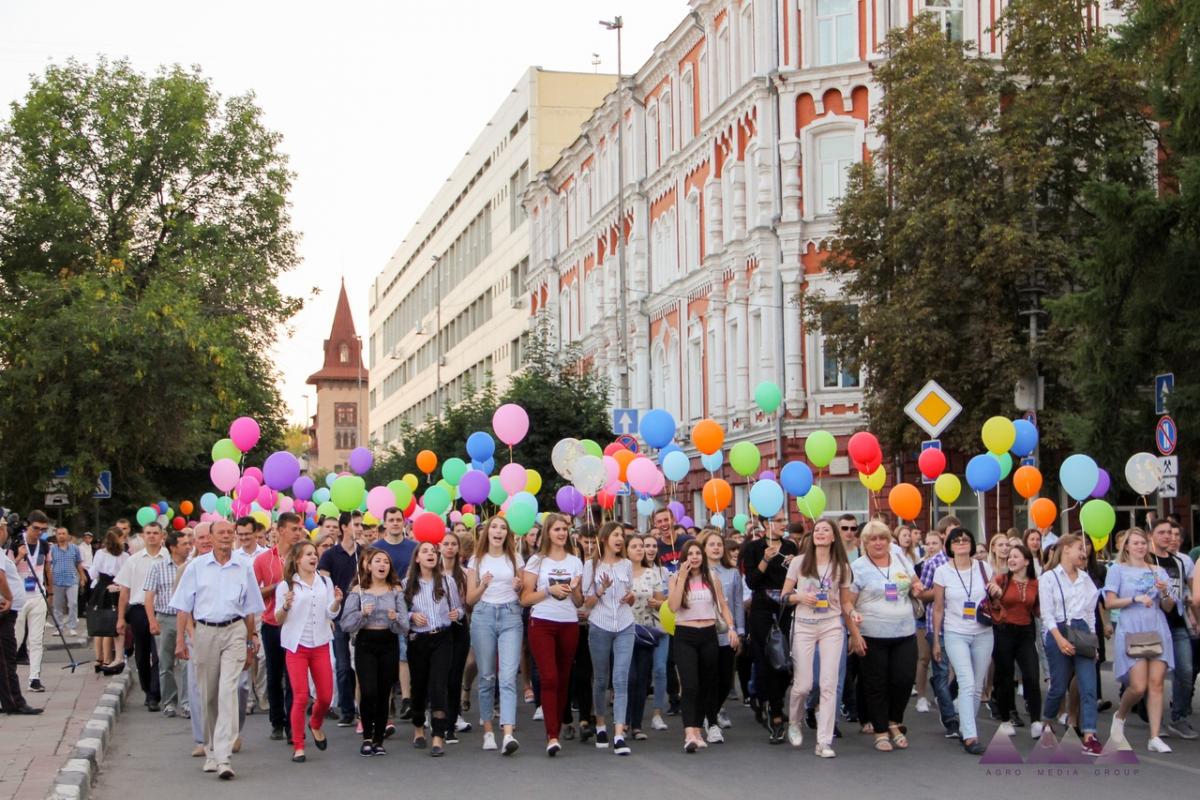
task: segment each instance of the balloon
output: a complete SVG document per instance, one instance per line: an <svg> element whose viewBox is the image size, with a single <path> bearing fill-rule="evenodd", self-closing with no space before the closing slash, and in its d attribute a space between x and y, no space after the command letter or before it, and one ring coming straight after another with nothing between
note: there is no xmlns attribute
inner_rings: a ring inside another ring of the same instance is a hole
<svg viewBox="0 0 1200 800"><path fill-rule="evenodd" d="M1007 478L1011 471L1013 466L1012 456L1007 451L998 455L992 453L988 453L999 463L1001 470L1000 480Z"/></svg>
<svg viewBox="0 0 1200 800"><path fill-rule="evenodd" d="M227 496L217 497L216 506L216 513L223 517L229 516L232 510L233 500Z"/></svg>
<svg viewBox="0 0 1200 800"><path fill-rule="evenodd" d="M667 507L676 522L679 522L686 514L686 510L683 504L678 501L671 501Z"/></svg>
<svg viewBox="0 0 1200 800"><path fill-rule="evenodd" d="M873 492L877 492L881 491L886 482L886 470L881 464L871 474L859 473L859 479L863 486Z"/></svg>
<svg viewBox="0 0 1200 800"><path fill-rule="evenodd" d="M676 428L676 422L670 413L661 409L652 409L641 417L639 425L639 432L642 438L649 446L657 449L662 448L669 444L675 436Z"/></svg>
<svg viewBox="0 0 1200 800"><path fill-rule="evenodd" d="M666 457L672 452L682 452L682 449L678 445L672 442L660 449L657 455L657 459L660 466L664 464Z"/></svg>
<svg viewBox="0 0 1200 800"><path fill-rule="evenodd" d="M590 439L579 440L584 450L584 454L600 457L604 454L599 445L594 441Z"/></svg>
<svg viewBox="0 0 1200 800"><path fill-rule="evenodd" d="M364 512L362 518L362 524L365 526L377 526L380 524L380 520L369 511Z"/></svg>
<svg viewBox="0 0 1200 800"><path fill-rule="evenodd" d="M186 526L187 520L182 516L177 516L172 519L172 527L177 531L182 530Z"/></svg>
<svg viewBox="0 0 1200 800"><path fill-rule="evenodd" d="M269 486L261 486L258 491L257 500L260 506L265 509L274 509L277 499L276 493Z"/></svg>
<svg viewBox="0 0 1200 800"><path fill-rule="evenodd" d="M1152 454L1143 452L1135 454L1129 458L1125 466L1125 475L1126 481L1133 491L1141 496L1146 496L1157 490L1162 480L1162 469L1160 463Z"/></svg>
<svg viewBox="0 0 1200 800"><path fill-rule="evenodd" d="M719 512L729 505L732 499L732 489L726 480L715 478L705 483L703 490L703 498L705 507L710 511Z"/></svg>
<svg viewBox="0 0 1200 800"><path fill-rule="evenodd" d="M628 468L638 456L628 450L623 449L612 456L619 466L618 479L623 482L628 481Z"/></svg>
<svg viewBox="0 0 1200 800"><path fill-rule="evenodd" d="M1028 499L1034 496L1039 492L1043 482L1043 476L1037 468L1029 465L1018 467L1013 476L1013 482L1014 488L1021 497Z"/></svg>
<svg viewBox="0 0 1200 800"><path fill-rule="evenodd" d="M814 485L806 495L797 498L796 503L799 510L806 516L815 521L824 512L827 500L824 492L820 486Z"/></svg>
<svg viewBox="0 0 1200 800"><path fill-rule="evenodd" d="M439 515L443 514L450 508L451 502L451 498L448 492L442 486L435 485L426 490L422 498L422 505L428 511Z"/></svg>
<svg viewBox="0 0 1200 800"><path fill-rule="evenodd" d="M754 393L755 401L764 414L773 414L780 406L782 399L781 391L778 385L771 381L763 381L758 384Z"/></svg>
<svg viewBox="0 0 1200 800"><path fill-rule="evenodd" d="M264 527L269 527L271 520L270 515L265 511L261 510L251 511L251 516L260 524Z"/></svg>
<svg viewBox="0 0 1200 800"><path fill-rule="evenodd" d="M419 482L417 477L411 473L407 473L400 478L404 483L408 484L409 488L414 491L418 488Z"/></svg>
<svg viewBox="0 0 1200 800"><path fill-rule="evenodd" d="M264 484L277 491L282 491L292 488L294 484L300 477L300 464L297 458L289 452L279 451L268 456L263 466Z"/></svg>
<svg viewBox="0 0 1200 800"><path fill-rule="evenodd" d="M293 496L299 500L310 500L313 496L315 489L315 485L312 479L307 476L299 476L293 483L291 487Z"/></svg>
<svg viewBox="0 0 1200 800"><path fill-rule="evenodd" d="M691 441L702 454L708 455L717 452L722 446L724 439L724 431L718 423L711 419L706 418L696 423L691 432Z"/></svg>
<svg viewBox="0 0 1200 800"><path fill-rule="evenodd" d="M702 467L711 473L718 471L721 467L724 461L722 452L718 450L714 453L702 455L700 459Z"/></svg>
<svg viewBox="0 0 1200 800"><path fill-rule="evenodd" d="M150 506L146 506L137 510L136 519L138 525L144 527L155 522L158 515L155 507Z"/></svg>
<svg viewBox="0 0 1200 800"><path fill-rule="evenodd" d="M597 455L589 454L578 459L573 469L572 484L585 496L592 496L608 482L604 462Z"/></svg>
<svg viewBox="0 0 1200 800"><path fill-rule="evenodd" d="M1030 505L1029 511L1034 524L1041 529L1047 529L1054 521L1058 512L1054 502L1048 498L1037 498Z"/></svg>
<svg viewBox="0 0 1200 800"><path fill-rule="evenodd" d="M601 459L605 472L605 486L619 482L621 466L613 456L603 456Z"/></svg>
<svg viewBox="0 0 1200 800"><path fill-rule="evenodd" d="M340 511L336 504L331 501L325 501L319 505L317 510L319 515L322 517L329 517L338 518Z"/></svg>
<svg viewBox="0 0 1200 800"><path fill-rule="evenodd" d="M929 480L934 480L945 471L947 460L944 452L940 449L931 447L921 451L918 460L918 466L923 476Z"/></svg>
<svg viewBox="0 0 1200 800"><path fill-rule="evenodd" d="M385 486L376 486L369 491L367 495L367 501L368 511L379 520L383 520L387 509L396 505L396 499L394 494L390 489Z"/></svg>
<svg viewBox="0 0 1200 800"><path fill-rule="evenodd" d="M1031 455L1038 446L1039 436L1036 426L1030 421L1023 419L1012 420L1015 436L1014 441L1009 450L1016 456L1021 458Z"/></svg>
<svg viewBox="0 0 1200 800"><path fill-rule="evenodd" d="M510 508L515 505L527 505L533 508L536 512L539 506L536 498L530 492L521 491L513 495L510 499Z"/></svg>
<svg viewBox="0 0 1200 800"><path fill-rule="evenodd" d="M476 515L470 512L466 512L462 514L461 520L468 529L472 529L477 525L478 521Z"/></svg>
<svg viewBox="0 0 1200 800"><path fill-rule="evenodd" d="M493 476L489 479L490 485L488 500L494 505L500 506L507 499L508 495L500 481L499 476Z"/></svg>
<svg viewBox="0 0 1200 800"><path fill-rule="evenodd" d="M690 469L689 461L686 455L680 450L670 451L662 461L663 472L665 477L672 481L679 481L686 477Z"/></svg>
<svg viewBox="0 0 1200 800"><path fill-rule="evenodd" d="M812 433L805 441L805 454L811 464L819 469L825 469L836 455L837 447L835 438L829 433L823 430L819 430Z"/></svg>
<svg viewBox="0 0 1200 800"><path fill-rule="evenodd" d="M426 449L421 451L417 454L416 461L417 468L424 474L429 475L435 470L438 462L437 456L430 450Z"/></svg>
<svg viewBox="0 0 1200 800"><path fill-rule="evenodd" d="M655 509L655 503L653 499L647 497L638 499L636 505L638 512L641 516L648 516L652 515Z"/></svg>
<svg viewBox="0 0 1200 800"><path fill-rule="evenodd" d="M1059 475L1061 485L1072 498L1077 501L1082 501L1088 498L1094 489L1099 478L1099 469L1092 457L1082 454L1072 454L1061 464Z"/></svg>
<svg viewBox="0 0 1200 800"><path fill-rule="evenodd" d="M445 524L437 514L431 513L424 513L415 518L413 525L413 534L416 541L420 543L428 542L439 545L446 535Z"/></svg>
<svg viewBox="0 0 1200 800"><path fill-rule="evenodd" d="M957 476L951 473L944 473L934 481L934 490L936 495L943 503L952 504L957 500L961 493L961 481Z"/></svg>
<svg viewBox="0 0 1200 800"><path fill-rule="evenodd" d="M200 501L201 509L206 512L211 512L215 511L217 503L217 496L211 492L207 492L201 496Z"/></svg>
<svg viewBox="0 0 1200 800"><path fill-rule="evenodd" d="M749 441L743 441L734 445L730 452L730 463L736 473L743 476L750 476L758 470L761 461L761 457L758 447Z"/></svg>
<svg viewBox="0 0 1200 800"><path fill-rule="evenodd" d="M373 456L370 450L365 447L357 447L350 452L348 459L348 463L350 471L356 474L361 475L369 471L373 463Z"/></svg>
<svg viewBox="0 0 1200 800"><path fill-rule="evenodd" d="M282 494L276 494L276 510L280 513L294 512L295 507L295 502L292 498Z"/></svg>
<svg viewBox="0 0 1200 800"><path fill-rule="evenodd" d="M236 462L241 460L242 453L233 442L230 438L225 438L217 441L212 447L211 452L212 460L215 462L222 459L229 459Z"/></svg>
<svg viewBox="0 0 1200 800"><path fill-rule="evenodd" d="M671 610L667 603L663 603L659 610L659 622L660 626L665 633L670 636L674 635L676 631L676 623L675 614Z"/></svg>
<svg viewBox="0 0 1200 800"><path fill-rule="evenodd" d="M853 462L859 466L860 470L869 474L874 473L876 465L880 464L882 460L882 451L876 436L866 431L861 431L851 436L847 447L848 453ZM864 465L870 469L863 469Z"/></svg>
<svg viewBox="0 0 1200 800"><path fill-rule="evenodd" d="M242 453L252 450L260 438L260 428L257 422L249 417L244 416L236 419L230 424L229 437Z"/></svg>
<svg viewBox="0 0 1200 800"><path fill-rule="evenodd" d="M757 481L751 488L749 492L749 501L760 515L772 517L782 508L785 501L785 496L782 488L776 481L767 479Z"/></svg>
<svg viewBox="0 0 1200 800"><path fill-rule="evenodd" d="M511 463L506 465L501 469L499 477L502 485L509 496L513 495L523 490L528 478L525 468L521 465L516 463Z"/></svg>
<svg viewBox="0 0 1200 800"><path fill-rule="evenodd" d="M758 480L775 480L777 476L773 470L764 470L758 474Z"/></svg>
<svg viewBox="0 0 1200 800"><path fill-rule="evenodd" d="M364 498L365 490L365 482L360 476L344 475L338 477L330 493L331 501L342 511L352 511L358 509Z"/></svg>
<svg viewBox="0 0 1200 800"><path fill-rule="evenodd" d="M564 438L555 444L551 454L551 460L555 470L563 477L569 480L572 478L572 470L576 461L587 453L582 444L574 438Z"/></svg>
<svg viewBox="0 0 1200 800"><path fill-rule="evenodd" d="M319 505L329 501L331 492L329 488L323 487L313 492L311 499L315 503Z"/></svg>
<svg viewBox="0 0 1200 800"><path fill-rule="evenodd" d="M237 485L239 478L239 470L236 462L228 458L219 460L210 467L210 478L214 486L222 492L229 492Z"/></svg>
<svg viewBox="0 0 1200 800"><path fill-rule="evenodd" d="M813 485L813 474L811 468L805 463L798 461L791 461L784 465L780 473L780 482L785 490L790 494L797 496L805 496Z"/></svg>
<svg viewBox="0 0 1200 800"><path fill-rule="evenodd" d="M709 520L709 525L719 528L723 528L725 524L725 519L723 515L719 513L712 515Z"/></svg>
<svg viewBox="0 0 1200 800"><path fill-rule="evenodd" d="M237 484L237 492L238 498L241 502L246 503L250 502L257 497L260 486L259 482L251 475L244 474Z"/></svg>
<svg viewBox="0 0 1200 800"><path fill-rule="evenodd" d="M626 470L628 481L634 491L646 494L656 494L661 487L662 479L661 474L653 461L644 457L635 459Z"/></svg>
<svg viewBox="0 0 1200 800"><path fill-rule="evenodd" d="M326 474L324 480L327 488L331 488L334 481L339 477L337 473L331 472Z"/></svg>
<svg viewBox="0 0 1200 800"><path fill-rule="evenodd" d="M585 503L585 499L583 495L572 486L562 486L556 494L556 503L560 512L570 515L575 515L579 513L583 510Z"/></svg>
<svg viewBox="0 0 1200 800"><path fill-rule="evenodd" d="M617 452L628 449L624 445L619 442L613 442L606 446L603 450L604 455L611 456L615 456Z"/></svg>
<svg viewBox="0 0 1200 800"><path fill-rule="evenodd" d="M514 503L509 506L505 516L507 523L515 535L521 536L528 532L532 527L536 519L537 513L537 507L522 503Z"/></svg>
<svg viewBox="0 0 1200 800"><path fill-rule="evenodd" d="M472 504L485 502L491 490L491 484L489 478L484 472L472 469L466 472L459 482L458 487L461 497L467 502Z"/></svg>
<svg viewBox="0 0 1200 800"><path fill-rule="evenodd" d="M472 460L483 462L492 457L495 450L495 442L489 434L483 431L476 431L469 436L466 442L466 450Z"/></svg>
<svg viewBox="0 0 1200 800"><path fill-rule="evenodd" d="M899 483L891 489L888 495L888 504L893 513L901 520L915 521L921 513L922 499L920 490L914 485L907 483Z"/></svg>
<svg viewBox="0 0 1200 800"><path fill-rule="evenodd" d="M1109 474L1104 468L1100 468L1097 483L1092 492L1091 497L1096 498L1100 498L1106 495L1111 487L1111 478Z"/></svg>
<svg viewBox="0 0 1200 800"><path fill-rule="evenodd" d="M194 507L191 501L187 500L183 500L180 504L180 512L185 516L189 515L194 511Z"/></svg>
<svg viewBox="0 0 1200 800"><path fill-rule="evenodd" d="M1087 535L1094 540L1108 537L1115 525L1116 515L1112 506L1106 501L1099 499L1092 499L1082 505L1079 515L1081 527Z"/></svg>
<svg viewBox="0 0 1200 800"><path fill-rule="evenodd" d="M307 516L304 521L304 526L310 533L315 530L317 526L317 522L315 518L311 516Z"/></svg>
<svg viewBox="0 0 1200 800"><path fill-rule="evenodd" d="M516 445L526 436L529 426L529 419L525 410L520 405L509 403L501 406L494 412L492 420L493 429L500 440L511 447Z"/></svg>
<svg viewBox="0 0 1200 800"><path fill-rule="evenodd" d="M531 494L536 495L544 483L540 474L537 470L527 467L526 472L527 478L525 488Z"/></svg>
<svg viewBox="0 0 1200 800"><path fill-rule="evenodd" d="M967 484L976 492L986 492L995 487L1000 480L1001 468L999 461L988 453L984 453L973 457L968 463L966 471Z"/></svg>
<svg viewBox="0 0 1200 800"><path fill-rule="evenodd" d="M749 517L745 514L736 514L733 519L732 524L735 530L743 534L749 521Z"/></svg>
<svg viewBox="0 0 1200 800"><path fill-rule="evenodd" d="M603 509L611 509L615 504L615 495L607 490L603 489L597 493L596 498L598 505Z"/></svg>
<svg viewBox="0 0 1200 800"><path fill-rule="evenodd" d="M1016 429L1013 422L1003 416L993 416L986 421L982 427L981 437L987 451L997 456L1007 453L1016 441Z"/></svg>

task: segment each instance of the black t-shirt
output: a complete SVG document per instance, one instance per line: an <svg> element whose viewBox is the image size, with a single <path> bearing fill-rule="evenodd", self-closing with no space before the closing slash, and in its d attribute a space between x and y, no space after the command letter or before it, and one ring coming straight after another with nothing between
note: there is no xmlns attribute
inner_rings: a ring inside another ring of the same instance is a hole
<svg viewBox="0 0 1200 800"><path fill-rule="evenodd" d="M1183 597L1183 587L1184 573L1182 561L1174 555L1159 556L1151 552L1151 555L1157 564L1167 572L1171 595L1176 599L1176 604L1172 609L1166 612L1168 624L1172 630L1186 628L1186 623L1181 614L1179 598Z"/></svg>
<svg viewBox="0 0 1200 800"><path fill-rule="evenodd" d="M765 572L759 572L758 565L762 561L769 542L765 537L749 542L743 546L741 559L747 584L753 592L752 604L762 600L765 593L781 591L786 580L788 566L787 557L799 555L799 547L793 539L786 538L781 541L779 551L768 563Z"/></svg>

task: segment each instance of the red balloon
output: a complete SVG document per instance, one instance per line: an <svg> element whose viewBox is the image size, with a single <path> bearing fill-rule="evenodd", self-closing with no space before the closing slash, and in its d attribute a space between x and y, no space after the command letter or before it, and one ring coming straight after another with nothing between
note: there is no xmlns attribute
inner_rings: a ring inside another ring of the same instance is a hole
<svg viewBox="0 0 1200 800"><path fill-rule="evenodd" d="M445 525L440 516L430 513L425 513L416 518L413 527L413 532L415 540L421 543L428 542L435 544L440 544L445 535Z"/></svg>
<svg viewBox="0 0 1200 800"><path fill-rule="evenodd" d="M878 469L882 462L881 456L880 456L864 462L854 461L854 465L859 472L868 475L874 474Z"/></svg>
<svg viewBox="0 0 1200 800"><path fill-rule="evenodd" d="M882 451L877 439L872 433L861 431L852 436L848 443L847 451L853 462L872 468L860 470L869 475L873 473L882 462Z"/></svg>
<svg viewBox="0 0 1200 800"><path fill-rule="evenodd" d="M417 507L417 501L415 497L411 499L409 504L404 510L404 515L406 519L411 518L412 515Z"/></svg>
<svg viewBox="0 0 1200 800"><path fill-rule="evenodd" d="M944 472L947 464L947 460L945 455L942 450L935 448L928 448L921 452L918 459L918 465L922 474L926 479L934 480Z"/></svg>
<svg viewBox="0 0 1200 800"><path fill-rule="evenodd" d="M473 504L467 503L461 507L461 513L465 514L470 513L475 513L475 508Z"/></svg>
<svg viewBox="0 0 1200 800"><path fill-rule="evenodd" d="M617 452L628 449L624 445L619 442L612 442L604 448L604 455L612 456Z"/></svg>
<svg viewBox="0 0 1200 800"><path fill-rule="evenodd" d="M181 516L177 516L172 519L172 525L175 530L182 530L186 524L186 520Z"/></svg>
<svg viewBox="0 0 1200 800"><path fill-rule="evenodd" d="M610 493L603 489L601 489L596 496L597 503L604 509L610 509L614 506L616 498L614 494Z"/></svg>

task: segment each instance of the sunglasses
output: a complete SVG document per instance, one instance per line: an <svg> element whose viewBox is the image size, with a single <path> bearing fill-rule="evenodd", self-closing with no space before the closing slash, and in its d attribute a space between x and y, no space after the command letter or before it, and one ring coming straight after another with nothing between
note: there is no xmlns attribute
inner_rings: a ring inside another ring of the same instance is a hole
<svg viewBox="0 0 1200 800"><path fill-rule="evenodd" d="M845 532L855 532L859 529L857 526L839 526L840 531Z"/></svg>

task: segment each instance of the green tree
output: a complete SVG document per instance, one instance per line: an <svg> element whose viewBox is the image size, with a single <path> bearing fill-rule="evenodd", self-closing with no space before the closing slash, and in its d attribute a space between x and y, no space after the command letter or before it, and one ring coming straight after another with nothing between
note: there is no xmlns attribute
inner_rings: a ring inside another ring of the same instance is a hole
<svg viewBox="0 0 1200 800"><path fill-rule="evenodd" d="M153 498L193 496L207 484L208 449L236 415L256 417L265 430L259 449L265 451L281 442L283 412L268 354L278 326L298 311L301 301L281 295L274 280L298 261L286 198L292 178L278 135L265 127L252 95L222 98L196 68L166 67L147 77L125 63L102 60L92 68L70 60L33 77L30 90L0 129L0 444L6 452L0 471L8 502L24 507L36 503L39 486L56 465L72 468L73 495L85 497L99 469L112 468L119 506L128 508Z"/></svg>

